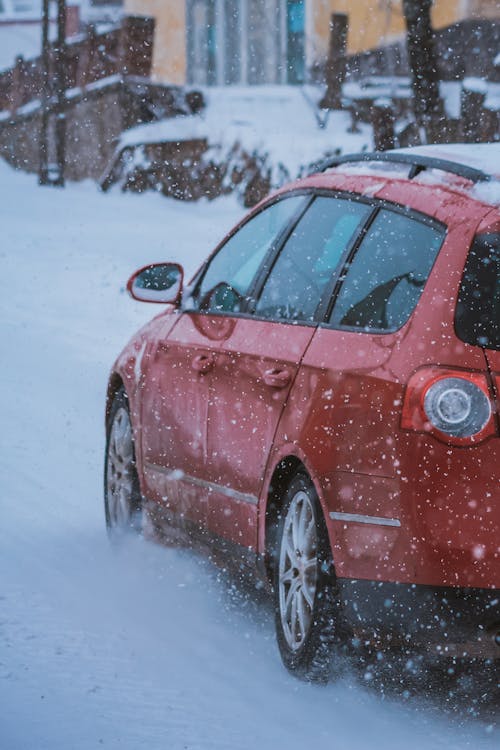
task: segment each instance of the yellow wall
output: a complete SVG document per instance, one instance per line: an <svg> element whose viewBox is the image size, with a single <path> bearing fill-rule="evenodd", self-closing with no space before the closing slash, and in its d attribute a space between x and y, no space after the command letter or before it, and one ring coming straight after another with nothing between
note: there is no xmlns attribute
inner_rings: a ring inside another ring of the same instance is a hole
<svg viewBox="0 0 500 750"><path fill-rule="evenodd" d="M312 28L313 35L312 44L316 59L323 57L327 53L328 39L329 18L332 12L348 13L349 18L348 53L357 53L402 37L405 31L405 26L401 0L308 0L314 4ZM432 20L434 28L441 28L469 17L479 17L500 18L500 6L498 0L435 0L432 10Z"/></svg>
<svg viewBox="0 0 500 750"><path fill-rule="evenodd" d="M474 16L479 16L489 18L500 18L500 6L498 0L469 0L470 10L470 14Z"/></svg>
<svg viewBox="0 0 500 750"><path fill-rule="evenodd" d="M401 37L404 33L405 29L401 0L313 0L315 5L314 16L314 40L319 58L327 53L328 37L324 32L329 26L329 19L332 12L346 13L349 17L348 52L355 53L369 49ZM461 9L464 4L463 0L436 0L432 13L433 25L437 28L448 25L458 20L462 17Z"/></svg>
<svg viewBox="0 0 500 750"><path fill-rule="evenodd" d="M405 29L401 0L306 0L307 31L306 36L306 57L308 66L325 58L328 51L330 15L334 12L348 13L349 18L348 53L360 52L403 37ZM178 84L185 84L187 69L186 38L186 0L125 0L125 13L155 17L156 24L153 60L153 79ZM500 17L500 6L498 0L435 0L432 13L433 24L435 28L443 27L468 17Z"/></svg>
<svg viewBox="0 0 500 750"><path fill-rule="evenodd" d="M129 15L139 15L155 17L155 39L153 55L153 67L152 76L155 80L178 84L186 83L187 62L186 47L186 29L185 0L125 0L124 7L125 13Z"/></svg>

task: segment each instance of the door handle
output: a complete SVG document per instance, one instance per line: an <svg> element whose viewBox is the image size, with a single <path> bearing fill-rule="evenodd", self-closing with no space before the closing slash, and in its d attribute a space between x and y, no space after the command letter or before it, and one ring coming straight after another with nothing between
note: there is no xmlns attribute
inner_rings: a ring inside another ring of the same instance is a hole
<svg viewBox="0 0 500 750"><path fill-rule="evenodd" d="M156 352L157 354L164 353L164 354L168 353L168 344L166 340L160 340L157 344Z"/></svg>
<svg viewBox="0 0 500 750"><path fill-rule="evenodd" d="M275 368L264 371L263 378L264 382L268 385L275 388L284 388L288 386L291 380L291 374L289 370L285 369Z"/></svg>
<svg viewBox="0 0 500 750"><path fill-rule="evenodd" d="M215 356L208 354L201 354L194 357L191 363L192 368L196 371L202 374L209 372L214 366L215 362Z"/></svg>

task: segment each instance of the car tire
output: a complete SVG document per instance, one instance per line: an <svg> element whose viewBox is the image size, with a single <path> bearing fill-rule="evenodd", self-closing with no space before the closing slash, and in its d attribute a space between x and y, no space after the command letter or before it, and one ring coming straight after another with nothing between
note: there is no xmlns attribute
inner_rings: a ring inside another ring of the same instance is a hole
<svg viewBox="0 0 500 750"><path fill-rule="evenodd" d="M342 640L341 611L330 544L324 518L314 485L307 475L300 473L292 479L285 494L278 525L274 577L275 616L277 640L282 659L287 669L296 676L311 682L327 682L331 674L332 659L336 645Z"/></svg>
<svg viewBox="0 0 500 750"><path fill-rule="evenodd" d="M137 472L133 434L128 401L125 391L121 388L116 394L113 400L107 424L104 477L104 498L106 525L110 538L117 539L128 533L141 534L143 529L143 515L142 500Z"/></svg>

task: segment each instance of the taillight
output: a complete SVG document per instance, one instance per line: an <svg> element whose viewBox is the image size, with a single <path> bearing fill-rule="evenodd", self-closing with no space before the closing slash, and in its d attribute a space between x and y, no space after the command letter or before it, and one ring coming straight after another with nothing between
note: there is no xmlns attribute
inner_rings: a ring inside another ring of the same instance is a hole
<svg viewBox="0 0 500 750"><path fill-rule="evenodd" d="M428 433L445 442L457 445L473 445L497 433L494 412L486 375L479 373L470 373L435 367L428 367L418 371L411 377L406 390L401 423L403 428Z"/></svg>

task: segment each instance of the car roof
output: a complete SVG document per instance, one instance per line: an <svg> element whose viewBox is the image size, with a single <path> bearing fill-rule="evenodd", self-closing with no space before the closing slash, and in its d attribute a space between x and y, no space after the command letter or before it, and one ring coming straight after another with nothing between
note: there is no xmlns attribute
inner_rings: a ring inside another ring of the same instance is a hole
<svg viewBox="0 0 500 750"><path fill-rule="evenodd" d="M454 194L495 207L500 206L500 143L482 144L460 144L430 145L378 152L344 155L330 158L318 164L309 175L276 192L280 193L291 189L314 188L341 190L377 197L411 206L414 201L420 205L419 193L426 193L427 205L423 212L433 215L429 202L436 187L449 194Z"/></svg>
<svg viewBox="0 0 500 750"><path fill-rule="evenodd" d="M500 143L487 143L475 144L455 143L453 144L438 144L418 146L410 148L394 150L394 153L402 153L420 155L431 158L441 159L460 164L479 170L492 177L500 178Z"/></svg>
<svg viewBox="0 0 500 750"><path fill-rule="evenodd" d="M317 164L315 169L319 172L340 167L346 168L368 169L373 172L374 167L379 171L392 171L398 167L410 179L427 170L436 170L463 178L472 182L486 182L500 177L500 144L491 143L489 144L462 144L428 145L409 148L341 155L329 158Z"/></svg>

